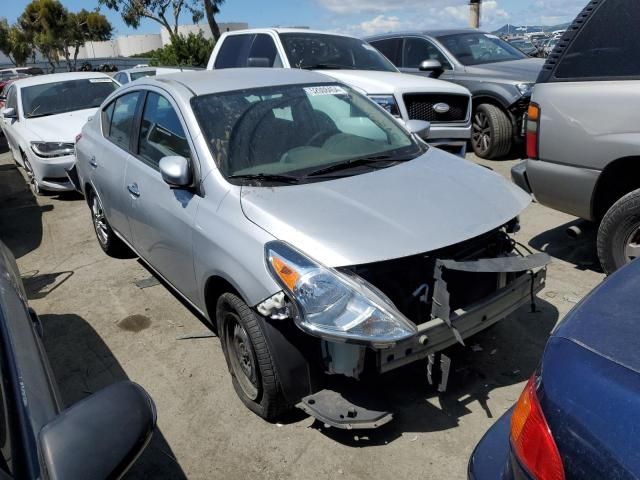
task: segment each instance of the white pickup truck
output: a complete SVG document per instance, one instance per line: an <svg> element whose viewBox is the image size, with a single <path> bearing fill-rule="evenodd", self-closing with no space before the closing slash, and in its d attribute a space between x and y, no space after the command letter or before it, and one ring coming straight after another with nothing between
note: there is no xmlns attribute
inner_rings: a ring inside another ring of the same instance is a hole
<svg viewBox="0 0 640 480"><path fill-rule="evenodd" d="M400 73L395 66L373 47L362 40L351 36L300 29L269 28L237 31L224 33L217 43L206 69L240 68L249 67L297 68L320 71L364 93L401 121L423 120L431 123L428 143L463 157L471 132L471 94L466 88L444 81Z"/></svg>

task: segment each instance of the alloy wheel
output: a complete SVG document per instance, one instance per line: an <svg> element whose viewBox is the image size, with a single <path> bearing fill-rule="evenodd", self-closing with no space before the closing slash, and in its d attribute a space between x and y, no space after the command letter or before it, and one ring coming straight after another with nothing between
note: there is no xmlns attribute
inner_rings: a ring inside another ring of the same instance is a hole
<svg viewBox="0 0 640 480"><path fill-rule="evenodd" d="M95 231L99 241L102 245L106 245L108 241L108 226L99 198L94 194L92 201L91 209L92 211L92 219Z"/></svg>
<svg viewBox="0 0 640 480"><path fill-rule="evenodd" d="M483 111L477 111L474 116L472 130L472 141L476 151L484 153L488 151L491 146L491 131L488 117Z"/></svg>
<svg viewBox="0 0 640 480"><path fill-rule="evenodd" d="M32 168L29 162L25 158L24 163L25 171L27 175L28 180L30 189L34 195L39 195L41 191L39 184L36 178Z"/></svg>

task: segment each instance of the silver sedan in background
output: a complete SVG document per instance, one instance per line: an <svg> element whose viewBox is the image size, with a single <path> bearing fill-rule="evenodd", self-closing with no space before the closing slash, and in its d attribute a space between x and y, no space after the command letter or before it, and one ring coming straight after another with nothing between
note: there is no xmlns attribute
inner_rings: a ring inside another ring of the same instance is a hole
<svg viewBox="0 0 640 480"><path fill-rule="evenodd" d="M98 241L106 254L117 255L130 248L138 255L184 299L195 307L219 334L236 393L249 409L270 421L293 405L338 428L375 428L391 420L392 413L349 402L332 380L379 374L428 357L484 329L530 301L544 285L546 254L521 256L509 234L518 228L518 214L530 203L529 195L493 172L429 146L419 138L429 124L413 120L404 128L384 109L351 88L321 74L298 70L260 69L227 69L145 78L116 90L83 129L77 145L77 180L88 201Z"/></svg>

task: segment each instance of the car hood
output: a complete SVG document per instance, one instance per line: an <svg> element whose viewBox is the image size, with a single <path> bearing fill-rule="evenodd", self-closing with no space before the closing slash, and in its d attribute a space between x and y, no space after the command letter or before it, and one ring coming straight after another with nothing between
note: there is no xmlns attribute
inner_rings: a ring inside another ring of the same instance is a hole
<svg viewBox="0 0 640 480"><path fill-rule="evenodd" d="M504 224L518 215L530 203L530 197L513 184L490 170L431 147L427 153L414 160L365 174L315 183L275 187L243 186L241 193L241 205L247 218L277 238L289 243L327 266L341 266L362 264L403 257L434 250L478 236Z"/></svg>
<svg viewBox="0 0 640 480"><path fill-rule="evenodd" d="M332 77L337 80L352 86L362 91L366 94L386 94L416 92L443 93L455 93L463 95L470 95L469 91L464 87L440 80L397 72L367 71L369 70L323 70L319 72Z"/></svg>
<svg viewBox="0 0 640 480"><path fill-rule="evenodd" d="M519 60L501 62L465 67L466 73L476 76L481 76L496 77L502 80L511 80L515 82L520 82L535 83L537 79L538 75L546 60L539 58L530 58Z"/></svg>
<svg viewBox="0 0 640 480"><path fill-rule="evenodd" d="M75 142L75 137L81 132L82 128L87 121L97 110L97 108L92 108L48 116L26 119L25 124L26 128L31 132L34 140L58 142Z"/></svg>

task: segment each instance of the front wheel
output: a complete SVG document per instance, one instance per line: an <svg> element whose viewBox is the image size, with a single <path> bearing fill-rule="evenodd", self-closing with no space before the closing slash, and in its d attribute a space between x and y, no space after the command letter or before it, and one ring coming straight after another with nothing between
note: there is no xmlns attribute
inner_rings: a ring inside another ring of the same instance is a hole
<svg viewBox="0 0 640 480"><path fill-rule="evenodd" d="M243 403L252 411L266 420L273 421L285 411L290 408L282 396L274 359L260 325L261 319L237 296L231 293L222 294L217 302L216 315L217 325L225 357L232 379L233 387Z"/></svg>
<svg viewBox="0 0 640 480"><path fill-rule="evenodd" d="M494 159L502 157L510 151L512 146L513 132L512 124L506 113L498 107L491 104L480 104L475 109L473 117L471 142L474 151L477 156L484 159Z"/></svg>
<svg viewBox="0 0 640 480"><path fill-rule="evenodd" d="M640 190L636 190L626 195L619 200L606 212L598 229L597 244L598 256L602 267L605 272L610 274L640 256Z"/></svg>

